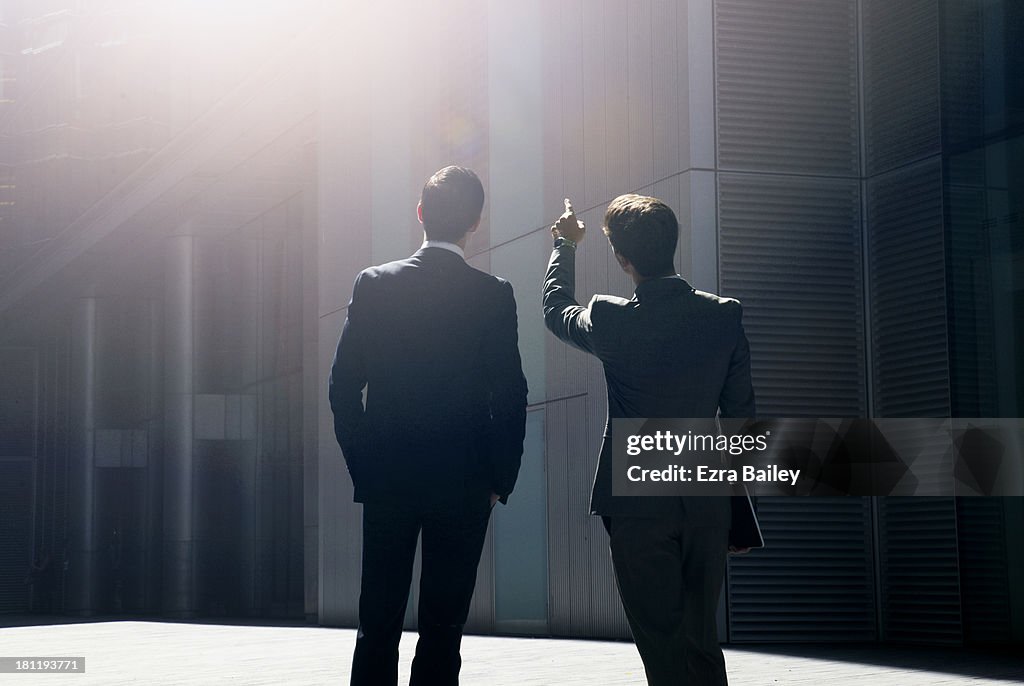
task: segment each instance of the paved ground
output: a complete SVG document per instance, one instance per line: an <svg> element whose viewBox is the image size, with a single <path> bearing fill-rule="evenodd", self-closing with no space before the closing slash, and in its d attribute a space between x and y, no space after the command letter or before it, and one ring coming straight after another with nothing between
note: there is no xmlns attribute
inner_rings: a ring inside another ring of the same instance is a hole
<svg viewBox="0 0 1024 686"><path fill-rule="evenodd" d="M0 631L0 656L86 656L86 673L57 675L0 674L0 684L65 684L107 686L126 684L242 684L291 685L347 684L347 672L355 635L351 630L296 626L251 626L127 621L4 627ZM731 686L778 684L904 686L1024 683L1024 657L1008 654L987 654L958 650L804 646L726 648ZM463 686L594 686L643 685L642 667L632 644L612 642L468 636L464 641ZM402 641L401 683L406 683L416 635L406 634Z"/></svg>

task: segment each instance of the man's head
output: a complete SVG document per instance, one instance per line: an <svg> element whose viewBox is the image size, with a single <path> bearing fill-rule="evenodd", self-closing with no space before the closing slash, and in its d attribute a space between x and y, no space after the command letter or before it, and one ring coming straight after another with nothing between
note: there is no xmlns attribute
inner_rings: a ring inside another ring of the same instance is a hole
<svg viewBox="0 0 1024 686"><path fill-rule="evenodd" d="M603 229L621 266L628 272L630 265L637 276L647 278L674 274L674 255L678 238L678 223L673 211L662 201L652 197L633 194L626 194L615 198L606 210Z"/></svg>
<svg viewBox="0 0 1024 686"><path fill-rule="evenodd" d="M484 202L484 192L482 184L474 172L466 168L452 165L438 171L428 179L423 188L418 209L418 214L428 240L458 242L465 236L476 229L479 223Z"/></svg>

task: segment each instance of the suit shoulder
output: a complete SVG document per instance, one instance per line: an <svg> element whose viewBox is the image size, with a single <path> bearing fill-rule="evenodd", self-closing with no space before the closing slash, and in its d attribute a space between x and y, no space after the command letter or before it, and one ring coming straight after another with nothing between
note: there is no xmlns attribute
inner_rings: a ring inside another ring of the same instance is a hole
<svg viewBox="0 0 1024 686"><path fill-rule="evenodd" d="M361 271L359 276L364 279L371 280L393 276L413 266L413 261L409 258L405 258L369 267Z"/></svg>
<svg viewBox="0 0 1024 686"><path fill-rule="evenodd" d="M473 276L470 278L474 278L482 282L490 282L495 286L509 282L501 277L482 270L466 262L467 271Z"/></svg>
<svg viewBox="0 0 1024 686"><path fill-rule="evenodd" d="M365 286L370 283L388 279L398 274L403 270L405 260L400 260L372 266L365 268L358 273L355 280L355 284Z"/></svg>
<svg viewBox="0 0 1024 686"><path fill-rule="evenodd" d="M715 294L695 289L693 292L703 302L709 305L719 306L724 309L742 309L740 301L731 297L725 297Z"/></svg>
<svg viewBox="0 0 1024 686"><path fill-rule="evenodd" d="M618 296L597 294L593 296L590 302L591 309L612 310L632 306L635 302Z"/></svg>
<svg viewBox="0 0 1024 686"><path fill-rule="evenodd" d="M719 317L730 320L734 320L738 322L742 319L743 311L742 305L739 300L729 297L723 297L716 294L695 290L694 295L698 298L698 302L701 310L705 312L710 316Z"/></svg>
<svg viewBox="0 0 1024 686"><path fill-rule="evenodd" d="M467 265L472 278L480 284L480 288L495 295L501 295L504 291L512 292L512 285L508 280L496 275L490 274L470 265Z"/></svg>
<svg viewBox="0 0 1024 686"><path fill-rule="evenodd" d="M608 324L615 321L635 305L637 301L629 300L617 296L601 294L593 296L588 306L589 314L591 321L596 329L605 330L609 325L614 328L614 323Z"/></svg>

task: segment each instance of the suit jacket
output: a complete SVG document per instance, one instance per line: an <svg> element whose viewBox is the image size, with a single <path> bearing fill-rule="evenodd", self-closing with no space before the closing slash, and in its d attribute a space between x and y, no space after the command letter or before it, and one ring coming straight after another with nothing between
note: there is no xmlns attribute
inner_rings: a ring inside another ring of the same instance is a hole
<svg viewBox="0 0 1024 686"><path fill-rule="evenodd" d="M523 450L527 388L518 349L516 307L511 283L470 267L459 255L439 247L426 247L406 259L366 269L357 276L329 378L329 397L336 435L354 485L356 502L408 501L441 502L493 491L506 499L515 486Z"/></svg>
<svg viewBox="0 0 1024 686"><path fill-rule="evenodd" d="M754 417L755 403L751 379L749 347L741 322L742 307L738 301L695 290L679 276L647 280L638 285L632 300L596 294L586 308L579 305L574 296L575 250L564 246L553 250L543 286L544 323L557 337L578 348L597 356L603 363L608 397L608 419L591 497L591 513L612 516L668 516L677 512L681 501L688 520L727 528L731 517L728 499L710 496L663 497L625 497L612 495L612 418L711 418L720 411L721 417Z"/></svg>

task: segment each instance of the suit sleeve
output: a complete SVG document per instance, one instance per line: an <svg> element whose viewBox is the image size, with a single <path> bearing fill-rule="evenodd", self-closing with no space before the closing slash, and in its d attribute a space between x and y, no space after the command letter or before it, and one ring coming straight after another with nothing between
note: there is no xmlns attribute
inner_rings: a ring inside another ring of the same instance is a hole
<svg viewBox="0 0 1024 686"><path fill-rule="evenodd" d="M365 413L362 393L367 381L365 362L365 332L364 309L365 289L361 287L362 273L355 280L352 296L333 362L328 382L329 400L334 419L334 429L337 441L343 453L353 484L357 481L366 457L362 441L365 435Z"/></svg>
<svg viewBox="0 0 1024 686"><path fill-rule="evenodd" d="M503 281L493 323L488 330L486 345L489 352L486 356L490 412L490 460L492 489L504 504L514 488L520 468L525 432L527 396L527 383L523 373L518 343L516 304L511 284Z"/></svg>
<svg viewBox="0 0 1024 686"><path fill-rule="evenodd" d="M754 390L752 384L749 344L742 325L742 306L736 301L738 334L736 345L732 353L727 374L719 400L720 415L725 418L755 418L755 403Z"/></svg>
<svg viewBox="0 0 1024 686"><path fill-rule="evenodd" d="M575 249L563 246L553 250L545 277L542 300L545 325L558 338L586 352L595 353L595 348L590 309L579 305L575 298Z"/></svg>

